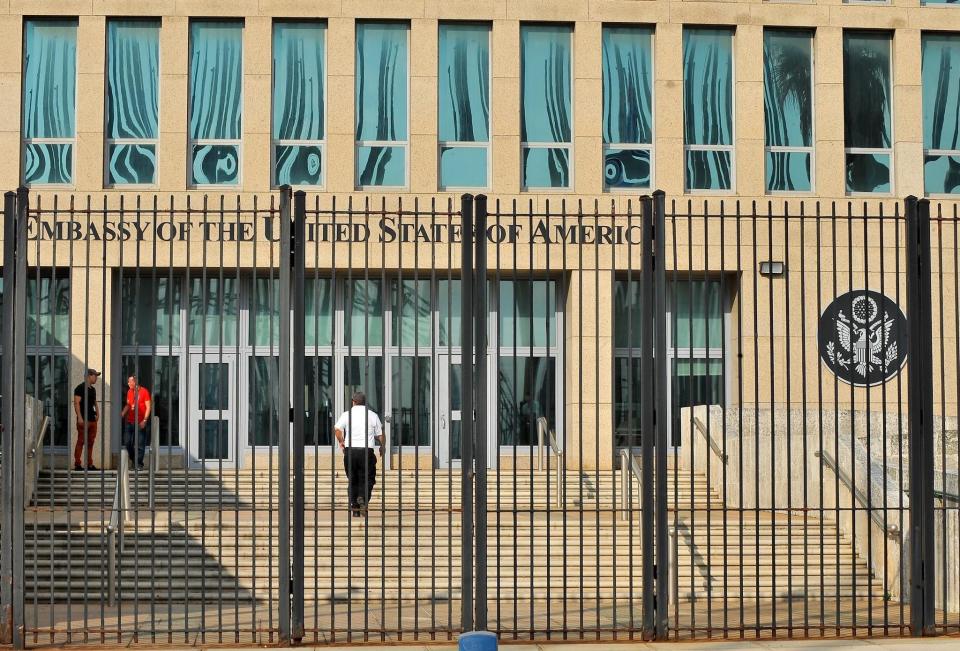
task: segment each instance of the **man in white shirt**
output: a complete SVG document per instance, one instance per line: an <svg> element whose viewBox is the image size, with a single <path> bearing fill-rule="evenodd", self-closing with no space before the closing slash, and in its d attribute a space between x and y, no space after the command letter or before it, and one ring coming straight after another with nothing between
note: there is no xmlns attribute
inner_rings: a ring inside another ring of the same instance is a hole
<svg viewBox="0 0 960 651"><path fill-rule="evenodd" d="M382 424L377 414L366 405L365 393L357 391L352 397L352 408L341 415L334 425L336 438L344 455L344 466L348 481L348 492L350 507L354 517L359 517L362 513L366 513L376 478L376 468L377 460L374 450L374 445L379 444L380 454L382 458L384 440Z"/></svg>

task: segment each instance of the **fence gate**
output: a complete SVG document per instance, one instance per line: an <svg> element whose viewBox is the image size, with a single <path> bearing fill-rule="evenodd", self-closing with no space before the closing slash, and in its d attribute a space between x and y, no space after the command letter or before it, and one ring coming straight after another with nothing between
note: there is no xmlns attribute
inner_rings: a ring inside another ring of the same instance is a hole
<svg viewBox="0 0 960 651"><path fill-rule="evenodd" d="M958 214L909 197L903 204L754 204L618 198L602 201L342 198L284 190L275 195L209 198L4 196L2 371L2 641L20 647L44 644L237 644L451 641L463 630L492 629L504 640L603 640L928 634L960 630L958 443Z"/></svg>

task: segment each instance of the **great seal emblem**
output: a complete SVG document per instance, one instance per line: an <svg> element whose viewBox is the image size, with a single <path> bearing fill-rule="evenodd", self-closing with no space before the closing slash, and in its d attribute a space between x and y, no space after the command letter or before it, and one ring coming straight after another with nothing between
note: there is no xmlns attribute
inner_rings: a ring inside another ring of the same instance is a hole
<svg viewBox="0 0 960 651"><path fill-rule="evenodd" d="M827 367L842 381L856 386L871 386L885 382L897 374L905 362L907 351L907 320L897 304L882 294L869 290L855 290L837 297L824 311L819 320L818 338L820 355Z"/></svg>

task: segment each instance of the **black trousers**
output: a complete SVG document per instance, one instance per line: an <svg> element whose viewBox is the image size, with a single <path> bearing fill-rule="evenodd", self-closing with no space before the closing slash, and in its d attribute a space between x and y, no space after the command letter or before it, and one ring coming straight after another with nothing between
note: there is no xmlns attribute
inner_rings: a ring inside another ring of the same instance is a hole
<svg viewBox="0 0 960 651"><path fill-rule="evenodd" d="M363 496L365 504L369 504L376 478L376 468L377 460L374 450L370 448L356 448L346 447L344 451L344 467L348 480L348 495L351 508L358 504L358 499Z"/></svg>

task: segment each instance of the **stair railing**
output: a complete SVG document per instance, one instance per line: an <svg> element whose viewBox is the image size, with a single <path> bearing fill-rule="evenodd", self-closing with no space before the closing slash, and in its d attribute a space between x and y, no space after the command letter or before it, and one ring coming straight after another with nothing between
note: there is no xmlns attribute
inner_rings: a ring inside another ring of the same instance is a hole
<svg viewBox="0 0 960 651"><path fill-rule="evenodd" d="M727 465L728 458L710 435L706 427L699 418L694 417L693 421L695 428L703 437L708 444L711 450L724 465Z"/></svg>
<svg viewBox="0 0 960 651"><path fill-rule="evenodd" d="M621 463L620 467L621 481L621 520L626 520L628 512L632 503L632 494L633 478L639 484L641 481L641 470L635 456L627 449L620 449L620 455Z"/></svg>
<svg viewBox="0 0 960 651"><path fill-rule="evenodd" d="M873 508L862 491L858 488L847 474L839 465L829 452L820 449L814 453L826 467L833 471L840 482L844 484L856 501L865 507L874 523L891 538L900 538L900 528L894 523L885 523L880 509Z"/></svg>
<svg viewBox="0 0 960 651"><path fill-rule="evenodd" d="M552 453L556 458L557 505L561 507L564 503L564 481L562 452L556 440L554 431L550 429L546 418L541 416L537 418L538 451L537 453L537 469L540 470L544 468L547 453Z"/></svg>
<svg viewBox="0 0 960 651"><path fill-rule="evenodd" d="M124 448L120 453L120 461L116 481L112 510L107 530L108 534L108 601L110 606L114 606L116 602L117 584L117 558L118 544L120 556L124 554L124 535L125 523L129 516L130 501L129 486L129 456Z"/></svg>

